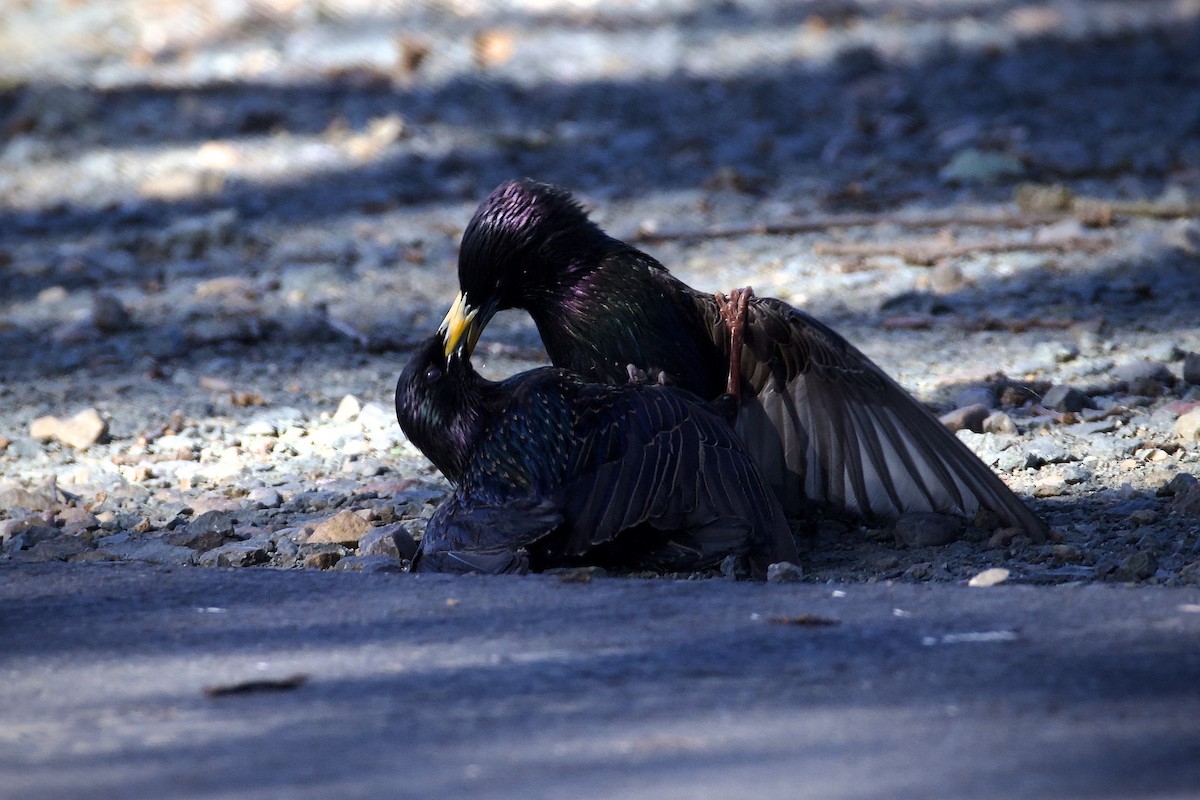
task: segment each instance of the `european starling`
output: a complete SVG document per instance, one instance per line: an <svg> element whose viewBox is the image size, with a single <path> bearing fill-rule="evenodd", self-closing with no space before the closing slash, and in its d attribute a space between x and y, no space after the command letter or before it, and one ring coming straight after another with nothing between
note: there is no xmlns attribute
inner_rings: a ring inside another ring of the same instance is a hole
<svg viewBox="0 0 1200 800"><path fill-rule="evenodd" d="M675 387L629 383L618 385L588 383L567 371L545 366L496 383L480 377L462 353L448 355L440 333L422 345L399 379L396 392L397 417L404 432L456 488L430 519L413 569L423 571L504 573L583 564L686 572L711 566L730 555L746 555L755 577L763 577L770 562L799 560L783 509L762 480L749 454L729 425L699 397Z"/></svg>
<svg viewBox="0 0 1200 800"><path fill-rule="evenodd" d="M1023 504L1001 480L929 412L872 361L822 322L776 298L752 297L746 306L740 358L740 402L734 425L788 515L806 514L814 503L874 519L891 519L907 512L937 512L971 517L982 507L1041 542L1047 537L1046 524ZM486 324L499 309L520 308L532 315L552 363L593 381L624 382L627 365L667 374L674 383L708 400L725 395L731 377L730 306L679 281L651 256L602 232L567 191L529 180L503 182L480 206L464 232L458 267L460 292L443 323L447 349L470 354Z"/></svg>

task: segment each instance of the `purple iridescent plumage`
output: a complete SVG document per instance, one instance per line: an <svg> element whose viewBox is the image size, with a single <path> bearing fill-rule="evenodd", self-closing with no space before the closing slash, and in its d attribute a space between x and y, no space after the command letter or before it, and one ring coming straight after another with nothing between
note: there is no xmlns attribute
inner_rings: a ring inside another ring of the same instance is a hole
<svg viewBox="0 0 1200 800"><path fill-rule="evenodd" d="M938 512L973 517L980 509L992 512L999 523L1024 528L1033 538L1044 541L1049 529L974 454L867 357L818 320L778 300L756 297L749 303L741 360L741 408L735 424L763 475L790 514L802 514L819 504L866 517L888 519L907 512ZM724 393L729 370L730 336L712 295L695 291L677 279L650 256L602 232L566 191L533 181L521 180L502 183L481 206L465 231L459 261L459 283L466 307L478 310L470 323L474 337L498 309L521 308L531 314L553 363L597 381L624 382L629 364L649 372L665 372L679 385L709 400Z"/></svg>

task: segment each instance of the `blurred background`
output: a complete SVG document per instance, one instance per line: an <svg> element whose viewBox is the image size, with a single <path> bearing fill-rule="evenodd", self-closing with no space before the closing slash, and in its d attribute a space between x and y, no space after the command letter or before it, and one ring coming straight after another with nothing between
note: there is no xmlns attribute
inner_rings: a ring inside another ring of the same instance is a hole
<svg viewBox="0 0 1200 800"><path fill-rule="evenodd" d="M851 214L873 215L864 228L817 227L788 236L700 237L645 245L673 269L706 289L748 284L818 312L876 355L882 305L930 287L961 311L1078 316L1078 308L1138 303L1138 324L1155 324L1190 295L1174 261L1143 257L1148 246L1186 251L1196 232L1143 219L1115 233L1144 254L1132 259L1048 253L962 259L943 275L902 259L820 254L821 244L895 239L892 215L1011 213L1022 185L1056 186L1057 196L1188 207L1200 191L1200 0L1022 2L1003 0L640 1L636 2L284 0L197 2L162 0L3 0L0 13L0 378L27 400L62 379L49 401L110 375L193 381L175 372L215 371L269 399L287 373L297 396L325 397L322 380L387 395L398 352L434 328L454 294L457 240L475 205L502 179L525 174L578 191L603 226L622 237L767 224ZM539 360L537 333L517 317L490 327L483 354ZM1031 226L1008 235L1080 238L1097 232L1078 225L1046 233ZM1148 294L1143 287L1171 261L1171 284ZM897 356L889 366L911 376L926 365ZM377 369L364 379L337 372L365 364Z"/></svg>

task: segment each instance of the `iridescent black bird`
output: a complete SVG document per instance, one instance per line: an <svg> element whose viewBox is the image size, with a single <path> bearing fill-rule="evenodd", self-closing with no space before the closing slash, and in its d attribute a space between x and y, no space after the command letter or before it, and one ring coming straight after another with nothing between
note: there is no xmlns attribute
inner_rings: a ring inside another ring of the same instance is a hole
<svg viewBox="0 0 1200 800"><path fill-rule="evenodd" d="M496 383L480 377L462 354L446 355L444 339L439 334L423 345L403 372L396 389L396 412L402 429L456 488L430 519L413 569L422 571L503 573L583 563L674 571L708 568L729 555L747 555L755 577L763 577L770 562L799 560L784 512L757 472L753 460L725 421L697 396L669 386L591 384L563 370L546 366Z"/></svg>
<svg viewBox="0 0 1200 800"><path fill-rule="evenodd" d="M871 518L893 518L904 512L929 511L971 516L981 507L995 512L1005 524L1020 527L1042 542L1048 529L974 454L880 368L825 324L775 298L752 298L744 318L739 380L730 376L730 331L718 300L679 281L652 257L602 232L567 192L528 179L502 183L480 206L464 232L458 266L460 293L443 323L448 352L457 348L470 355L484 326L499 309L520 308L531 314L552 362L594 381L624 382L628 365L668 374L675 383L708 400L723 395L728 381L740 390L741 404L734 425L788 514L805 513L814 502Z"/></svg>

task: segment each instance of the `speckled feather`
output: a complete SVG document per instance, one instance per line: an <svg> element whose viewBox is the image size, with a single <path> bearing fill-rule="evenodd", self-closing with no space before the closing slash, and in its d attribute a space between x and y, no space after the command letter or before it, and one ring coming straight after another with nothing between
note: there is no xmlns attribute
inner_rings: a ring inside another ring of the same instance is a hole
<svg viewBox="0 0 1200 800"><path fill-rule="evenodd" d="M818 320L778 300L756 297L749 304L742 355L743 404L735 424L766 480L790 514L802 513L816 503L875 518L892 518L906 511L933 511L971 516L980 506L1043 540L1048 529L985 464L867 357ZM730 336L713 297L684 285L650 256L603 233L566 192L528 179L503 183L481 206L465 231L459 262L459 286L484 323L497 309L520 308L531 314L553 363L599 381L624 382L627 364L667 373L675 383L709 400L724 392L729 360Z"/></svg>
<svg viewBox="0 0 1200 800"><path fill-rule="evenodd" d="M669 387L594 384L554 367L534 370L497 383L484 380L458 355L445 360L439 335L420 349L397 383L397 418L408 436L455 485L455 492L432 517L422 543L421 569L502 572L587 561L630 567L683 570L710 566L729 554L746 554L760 578L771 561L798 559L783 511L755 468L753 461L729 426L695 395Z"/></svg>

